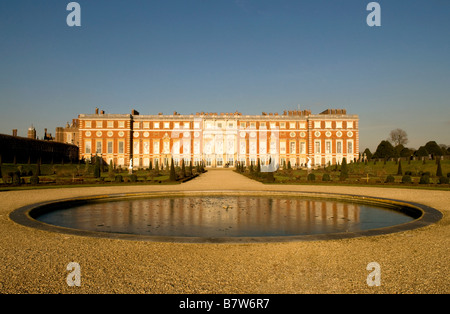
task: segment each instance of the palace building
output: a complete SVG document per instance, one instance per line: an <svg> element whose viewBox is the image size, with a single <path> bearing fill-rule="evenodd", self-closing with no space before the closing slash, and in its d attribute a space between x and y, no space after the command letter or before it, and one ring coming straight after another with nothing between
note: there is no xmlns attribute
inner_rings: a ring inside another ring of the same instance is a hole
<svg viewBox="0 0 450 314"><path fill-rule="evenodd" d="M261 165L274 164L282 166L290 162L291 167L317 166L340 163L344 157L348 162L357 159L359 155L359 119L357 115L350 115L343 109L329 109L318 114L312 114L310 110L285 111L281 114L264 112L260 115L244 115L238 112L230 113L207 113L203 112L189 115L183 115L176 112L170 115L159 114L155 115L142 115L134 109L130 114L108 114L96 108L95 114L80 114L77 121L80 158L89 159L95 156L100 156L106 161L122 167L147 168L150 164L169 165L172 157L176 166L183 162L187 165L192 161L193 165L204 162L207 167L235 166L237 162L256 165L259 159Z"/></svg>

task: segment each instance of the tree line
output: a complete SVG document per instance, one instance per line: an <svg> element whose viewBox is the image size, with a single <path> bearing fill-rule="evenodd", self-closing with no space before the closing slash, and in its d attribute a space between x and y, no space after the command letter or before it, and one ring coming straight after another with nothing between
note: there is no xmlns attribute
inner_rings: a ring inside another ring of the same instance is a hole
<svg viewBox="0 0 450 314"><path fill-rule="evenodd" d="M438 156L443 156L450 155L450 146L445 145L443 144L439 145L434 141L428 141L425 145L421 146L416 150L405 146L408 142L407 134L404 130L400 129L392 130L389 137L387 140L382 140L373 154L368 147L363 152L367 159L379 159L402 158L409 158L416 157L418 158L429 157L433 159Z"/></svg>

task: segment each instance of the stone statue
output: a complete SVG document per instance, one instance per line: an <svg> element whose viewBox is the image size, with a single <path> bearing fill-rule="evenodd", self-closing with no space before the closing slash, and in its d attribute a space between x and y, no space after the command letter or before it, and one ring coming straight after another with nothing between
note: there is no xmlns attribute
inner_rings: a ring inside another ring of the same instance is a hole
<svg viewBox="0 0 450 314"><path fill-rule="evenodd" d="M132 174L133 170L133 163L132 159L130 159L129 170L129 174Z"/></svg>
<svg viewBox="0 0 450 314"><path fill-rule="evenodd" d="M310 157L306 157L308 158L307 167L308 174L310 172L312 167L311 164L311 158Z"/></svg>

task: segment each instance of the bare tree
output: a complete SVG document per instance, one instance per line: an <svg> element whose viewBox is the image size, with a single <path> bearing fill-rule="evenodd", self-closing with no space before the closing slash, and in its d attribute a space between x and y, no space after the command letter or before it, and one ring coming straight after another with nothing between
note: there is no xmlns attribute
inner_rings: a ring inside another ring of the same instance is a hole
<svg viewBox="0 0 450 314"><path fill-rule="evenodd" d="M389 140L394 146L395 147L399 145L406 145L408 142L408 138L407 133L403 130L398 128L396 129L391 131L390 133Z"/></svg>

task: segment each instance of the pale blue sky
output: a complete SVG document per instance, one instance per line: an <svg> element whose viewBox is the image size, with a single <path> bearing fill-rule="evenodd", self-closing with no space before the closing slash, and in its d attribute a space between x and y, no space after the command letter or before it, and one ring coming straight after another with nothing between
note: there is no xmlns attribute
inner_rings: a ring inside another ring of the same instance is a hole
<svg viewBox="0 0 450 314"><path fill-rule="evenodd" d="M416 148L430 140L450 146L450 0L378 1L382 8L381 27L369 27L366 23L368 0L176 0L78 1L81 7L81 27L68 27L66 23L68 0L0 0L0 133L10 134L13 128L19 129L19 135L26 136L26 129L33 123L41 137L45 127L54 134L55 127L64 125L80 113L93 113L96 106L108 113L130 113L133 108L144 114L169 113L175 111L186 114L202 111L225 112L240 111L245 114L256 114L302 108L318 113L328 108L346 108L348 112L360 116L360 147L374 150L380 141L387 138L390 130L400 127L408 133L410 140L408 146Z"/></svg>

